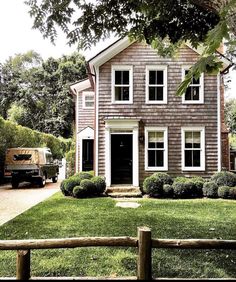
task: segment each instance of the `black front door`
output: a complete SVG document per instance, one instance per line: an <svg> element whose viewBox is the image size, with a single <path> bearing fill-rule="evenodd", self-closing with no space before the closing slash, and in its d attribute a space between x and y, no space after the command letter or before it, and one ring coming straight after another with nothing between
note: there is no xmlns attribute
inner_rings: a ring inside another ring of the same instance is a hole
<svg viewBox="0 0 236 282"><path fill-rule="evenodd" d="M94 140L89 140L85 139L81 141L83 142L82 146L82 171L92 171L93 169L93 148Z"/></svg>
<svg viewBox="0 0 236 282"><path fill-rule="evenodd" d="M132 184L132 135L124 134L112 134L111 137L111 183L114 184Z"/></svg>

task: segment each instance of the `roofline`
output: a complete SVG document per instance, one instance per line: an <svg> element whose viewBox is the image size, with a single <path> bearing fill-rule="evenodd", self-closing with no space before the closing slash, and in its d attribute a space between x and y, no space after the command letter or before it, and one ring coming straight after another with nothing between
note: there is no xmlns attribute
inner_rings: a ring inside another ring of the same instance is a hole
<svg viewBox="0 0 236 282"><path fill-rule="evenodd" d="M88 78L79 81L70 85L69 88L70 89L72 94L75 96L77 95L77 93L82 91L88 88L92 87L91 84L89 77L86 77Z"/></svg>

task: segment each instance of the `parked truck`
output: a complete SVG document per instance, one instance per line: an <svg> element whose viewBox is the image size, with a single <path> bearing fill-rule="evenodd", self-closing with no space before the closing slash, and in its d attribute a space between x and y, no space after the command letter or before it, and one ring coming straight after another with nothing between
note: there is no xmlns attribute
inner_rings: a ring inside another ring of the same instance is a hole
<svg viewBox="0 0 236 282"><path fill-rule="evenodd" d="M12 188L18 188L20 182L24 182L24 181L38 184L40 187L44 187L47 179L51 179L54 183L58 181L59 167L54 160L50 148L10 148L6 150L5 169L5 175L11 175Z"/></svg>

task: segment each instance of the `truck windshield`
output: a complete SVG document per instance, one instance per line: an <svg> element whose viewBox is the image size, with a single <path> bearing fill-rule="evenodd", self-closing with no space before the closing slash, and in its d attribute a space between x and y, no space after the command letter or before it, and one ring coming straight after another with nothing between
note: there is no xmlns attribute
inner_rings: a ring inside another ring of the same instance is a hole
<svg viewBox="0 0 236 282"><path fill-rule="evenodd" d="M32 156L31 154L16 154L18 155L15 154L13 158L14 162L15 161L30 160Z"/></svg>

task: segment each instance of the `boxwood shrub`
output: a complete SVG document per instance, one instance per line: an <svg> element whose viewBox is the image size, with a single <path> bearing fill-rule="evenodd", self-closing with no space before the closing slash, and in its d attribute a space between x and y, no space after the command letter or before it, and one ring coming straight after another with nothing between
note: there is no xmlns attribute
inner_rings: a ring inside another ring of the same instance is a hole
<svg viewBox="0 0 236 282"><path fill-rule="evenodd" d="M203 194L205 197L212 198L217 198L218 196L218 185L213 181L208 181L210 182L205 182L203 186Z"/></svg>
<svg viewBox="0 0 236 282"><path fill-rule="evenodd" d="M159 178L153 175L148 177L144 180L143 187L143 189L144 193L145 193L152 197L159 197L163 195L163 181Z"/></svg>
<svg viewBox="0 0 236 282"><path fill-rule="evenodd" d="M76 186L80 185L81 179L77 176L72 176L68 178L69 179L64 180L64 185L65 195L72 196L73 196L73 188Z"/></svg>
<svg viewBox="0 0 236 282"><path fill-rule="evenodd" d="M203 196L203 192L202 190L205 180L201 177L193 177L189 178L185 177L176 177L174 180L174 184L176 187L174 190L174 196L177 198L181 197L182 198L192 198L201 197ZM176 185L177 183L181 185ZM181 186L182 183L182 188ZM176 190L176 195L175 193Z"/></svg>
<svg viewBox="0 0 236 282"><path fill-rule="evenodd" d="M182 183L180 182L174 182L172 188L173 186L173 193L175 198L189 198L193 197L193 190L194 188L193 183L189 182Z"/></svg>
<svg viewBox="0 0 236 282"><path fill-rule="evenodd" d="M79 186L75 186L73 189L73 196L76 198L83 198L88 196L88 194L86 190L87 189L82 188L84 187Z"/></svg>
<svg viewBox="0 0 236 282"><path fill-rule="evenodd" d="M172 198L173 196L173 189L172 185L168 184L164 184L163 187L163 196L167 198Z"/></svg>
<svg viewBox="0 0 236 282"><path fill-rule="evenodd" d="M153 175L156 179L157 178L162 181L163 185L167 184L171 185L173 184L173 180L171 176L166 173L160 172L156 172L158 173L154 173Z"/></svg>
<svg viewBox="0 0 236 282"><path fill-rule="evenodd" d="M231 187L229 191L229 198L232 199L236 199L236 187Z"/></svg>
<svg viewBox="0 0 236 282"><path fill-rule="evenodd" d="M88 179L85 179L81 180L80 186L84 189L88 196L89 195L95 195L96 191L96 187L94 183L90 180Z"/></svg>
<svg viewBox="0 0 236 282"><path fill-rule="evenodd" d="M220 186L218 189L218 197L225 199L229 198L229 195L230 187L226 186Z"/></svg>
<svg viewBox="0 0 236 282"><path fill-rule="evenodd" d="M226 171L222 171L222 172L215 173L211 178L211 180L215 182L218 186L218 187L223 186L235 187L236 185L236 175L234 173Z"/></svg>
<svg viewBox="0 0 236 282"><path fill-rule="evenodd" d="M90 180L94 183L96 190L95 188L96 192L94 192L98 195L102 194L102 192L103 194L106 188L106 183L104 178L100 176L96 176L94 177Z"/></svg>

